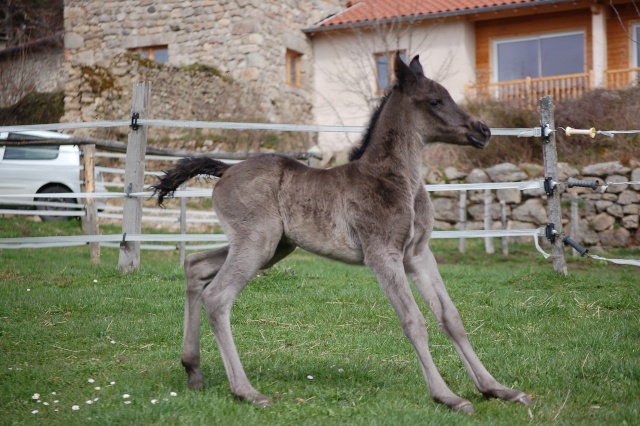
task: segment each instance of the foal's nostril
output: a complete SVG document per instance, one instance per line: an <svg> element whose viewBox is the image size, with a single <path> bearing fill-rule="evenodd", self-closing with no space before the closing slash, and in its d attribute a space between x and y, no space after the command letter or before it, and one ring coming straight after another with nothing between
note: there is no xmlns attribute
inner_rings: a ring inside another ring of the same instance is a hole
<svg viewBox="0 0 640 426"><path fill-rule="evenodd" d="M479 129L482 134L487 138L489 138L491 135L491 131L488 125L483 121L479 121L478 124Z"/></svg>

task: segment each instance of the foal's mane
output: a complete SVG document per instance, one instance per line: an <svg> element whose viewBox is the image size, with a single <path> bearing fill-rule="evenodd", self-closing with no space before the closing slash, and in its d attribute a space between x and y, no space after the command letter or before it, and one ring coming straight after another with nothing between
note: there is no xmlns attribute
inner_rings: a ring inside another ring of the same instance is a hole
<svg viewBox="0 0 640 426"><path fill-rule="evenodd" d="M390 95L391 91L389 91L382 97L379 104L377 108L372 115L369 122L366 132L363 137L359 145L355 146L352 150L349 156L349 162L354 161L360 159L363 155L368 146L369 143L372 136L373 130L386 103Z"/></svg>

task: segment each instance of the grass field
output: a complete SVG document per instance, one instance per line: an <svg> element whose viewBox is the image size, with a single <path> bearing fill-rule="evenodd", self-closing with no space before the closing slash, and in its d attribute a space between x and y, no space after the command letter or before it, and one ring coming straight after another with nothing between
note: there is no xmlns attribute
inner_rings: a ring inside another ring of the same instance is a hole
<svg viewBox="0 0 640 426"><path fill-rule="evenodd" d="M240 296L233 311L233 327L238 348L250 379L257 389L274 397L274 405L264 410L237 401L232 397L214 338L205 320L202 327L202 359L206 390L199 392L189 391L180 361L183 306L183 272L175 252L143 252L141 272L124 276L116 271L118 251L104 248L99 266L91 265L87 248L0 250L0 424L65 424L364 425L465 424L505 425L522 424L640 424L640 272L637 268L607 265L582 259L570 261L568 278L557 275L530 244L511 247L511 256L485 255L478 241L469 241L468 255L457 254L455 241L434 241L432 246L440 262L441 271L481 360L501 383L528 391L534 402L528 407L483 398L474 388L452 346L436 326L424 303L419 303L427 319L433 356L445 380L454 391L473 402L476 412L471 418L430 401L413 349L401 331L398 320L368 269L337 264L298 250L274 268L255 278ZM0 218L0 235L6 237L80 233L74 221L59 225ZM627 258L640 258L640 252L616 252Z"/></svg>

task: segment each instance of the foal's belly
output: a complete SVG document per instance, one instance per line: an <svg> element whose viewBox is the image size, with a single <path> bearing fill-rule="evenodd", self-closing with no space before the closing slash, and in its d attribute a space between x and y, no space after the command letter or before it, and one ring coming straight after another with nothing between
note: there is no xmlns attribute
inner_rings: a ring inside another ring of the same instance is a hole
<svg viewBox="0 0 640 426"><path fill-rule="evenodd" d="M352 264L362 264L364 259L362 249L360 245L351 234L345 225L333 224L333 226L323 227L321 223L317 223L312 220L304 219L296 220L293 217L285 227L285 234L288 239L292 241L298 246L310 252L336 260Z"/></svg>

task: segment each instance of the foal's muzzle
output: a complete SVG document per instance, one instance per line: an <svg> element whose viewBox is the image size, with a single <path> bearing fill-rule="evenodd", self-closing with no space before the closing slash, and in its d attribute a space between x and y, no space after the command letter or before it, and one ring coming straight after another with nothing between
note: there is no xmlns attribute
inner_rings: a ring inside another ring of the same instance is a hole
<svg viewBox="0 0 640 426"><path fill-rule="evenodd" d="M484 121L478 120L480 121L475 122L472 128L472 131L467 137L469 144L476 148L485 148L488 144L491 137L491 131L488 125Z"/></svg>

